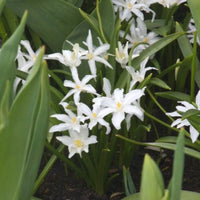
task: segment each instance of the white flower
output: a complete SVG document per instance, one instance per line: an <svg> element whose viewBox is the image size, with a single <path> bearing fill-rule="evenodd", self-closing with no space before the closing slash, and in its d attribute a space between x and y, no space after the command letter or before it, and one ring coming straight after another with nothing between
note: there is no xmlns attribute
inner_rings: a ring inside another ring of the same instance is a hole
<svg viewBox="0 0 200 200"><path fill-rule="evenodd" d="M118 41L118 49L117 47L115 51L116 57L116 61L121 64L122 68L125 68L127 63L128 63L129 58L128 51L128 41L125 46L124 48L120 41Z"/></svg>
<svg viewBox="0 0 200 200"><path fill-rule="evenodd" d="M79 76L75 74L74 76L72 73L72 76L74 80L74 82L67 80L64 81L64 86L67 87L72 88L62 100L62 102L66 100L67 98L73 94L74 94L74 100L75 104L78 104L80 100L80 93L83 92L91 93L97 95L95 88L90 84L87 84L90 80L96 77L97 76L92 75L88 75L84 76L82 80L80 82Z"/></svg>
<svg viewBox="0 0 200 200"><path fill-rule="evenodd" d="M64 109L67 114L54 114L50 116L53 117L63 122L57 125L52 126L49 131L50 132L60 132L68 130L73 130L79 132L80 130L81 125L80 124L81 121L84 121L84 117L80 115L80 113L77 115L71 111L72 110L67 109L68 104L64 102L59 103L62 105Z"/></svg>
<svg viewBox="0 0 200 200"><path fill-rule="evenodd" d="M115 5L115 10L118 10L119 8L120 16L121 20L123 21L124 19L129 20L132 16L134 14L142 20L144 20L144 16L142 12L143 11L148 12L152 12L153 15L152 20L153 21L155 17L155 13L154 11L150 9L148 4L145 4L137 0L112 0L112 1Z"/></svg>
<svg viewBox="0 0 200 200"><path fill-rule="evenodd" d="M88 48L88 53L82 58L88 60L88 62L90 69L92 75L96 75L96 62L98 62L102 63L110 68L112 68L112 67L107 61L104 57L105 53L107 53L107 51L110 47L110 45L109 44L105 44L101 45L100 46L96 48L93 44L92 35L90 30L89 29L88 35L86 41L87 42L83 42Z"/></svg>
<svg viewBox="0 0 200 200"><path fill-rule="evenodd" d="M141 63L139 70L134 69L132 66L126 66L126 68L128 72L131 76L132 79L130 85L130 90L132 89L134 85L138 82L142 82L144 80L146 72L152 69L156 70L156 68L152 67L147 67L145 68L147 61L148 63L148 58L143 61Z"/></svg>
<svg viewBox="0 0 200 200"><path fill-rule="evenodd" d="M20 43L19 47L18 45L18 52L16 58L18 68L17 66L17 68L21 71L28 73L30 69L34 64L37 56L38 56L40 48L35 53L31 47L30 42L27 40L23 40ZM22 83L26 82L17 77L14 82L14 91L16 91L18 85L22 80ZM26 52L21 51L21 47L23 46L25 48Z"/></svg>
<svg viewBox="0 0 200 200"><path fill-rule="evenodd" d="M138 102L142 95L143 97L144 93L144 89L136 89L131 91L126 94L124 94L124 90L122 89L116 88L118 89L115 89L111 97L102 97L101 105L105 108L102 108L101 114L105 116L108 114L112 113L112 122L115 127L115 128L119 130L121 127L121 123L125 118L125 113L137 116L139 119L143 120L143 113L142 109L138 106Z"/></svg>
<svg viewBox="0 0 200 200"><path fill-rule="evenodd" d="M80 103L78 106L81 113L85 114L86 116L90 121L88 125L88 126L90 130L99 123L100 125L105 126L107 130L106 133L106 134L110 133L110 127L108 122L107 122L103 119L105 115L104 116L102 112L101 114L101 111L102 109L98 103L94 104L93 105L93 109L91 110L86 104Z"/></svg>
<svg viewBox="0 0 200 200"><path fill-rule="evenodd" d="M129 42L129 48L131 48L134 46L136 46L133 52L133 54L138 54L150 45L154 43L159 40L159 37L157 37L157 34L153 32L149 32L148 34L146 24L139 18L137 18L137 27L134 21L133 22L130 27L130 35L128 34L127 33L126 38ZM121 30L120 35L123 36L124 34L123 30L122 32ZM142 43L144 44L138 44L140 43ZM147 43L148 44L145 44L143 43Z"/></svg>
<svg viewBox="0 0 200 200"><path fill-rule="evenodd" d="M87 153L88 153L89 149L89 145L97 143L97 141L96 136L93 135L89 137L89 132L87 127L86 126L82 126L80 130L80 132L75 131L71 130L69 130L69 136L60 136L56 137L57 139L65 145L68 146L69 154L68 158L71 158L74 154L78 153L81 157L83 155L81 155L83 151Z"/></svg>
<svg viewBox="0 0 200 200"><path fill-rule="evenodd" d="M188 31L189 29L187 36L191 44L192 43L193 45L194 41L194 32L196 31L195 22L194 24L194 20L192 17L188 25ZM197 37L197 42L199 46L200 44L200 40L198 36Z"/></svg>
<svg viewBox="0 0 200 200"><path fill-rule="evenodd" d="M157 0L157 4L158 3L165 7L169 8L176 5L179 5L184 2L187 2L187 0Z"/></svg>
<svg viewBox="0 0 200 200"><path fill-rule="evenodd" d="M185 126L189 126L189 130L191 135L191 139L193 143L196 141L199 135L199 133L190 123L187 119L182 120L182 115L178 112L184 113L191 109L196 109L200 110L200 90L196 96L195 102L197 107L196 107L190 103L185 101L179 101L178 103L182 104L175 107L177 111L176 111L169 113L165 113L168 115L174 117L178 117L171 125L172 127L177 126L177 128L180 128Z"/></svg>
<svg viewBox="0 0 200 200"><path fill-rule="evenodd" d="M50 54L45 57L46 59L57 60L61 63L67 66L71 68L69 69L77 67L81 64L81 60L83 56L87 54L87 51L86 51L81 48L80 48L78 43L74 44L74 45L70 43L73 47L73 51L67 50L62 50L62 54L60 53L56 53Z"/></svg>

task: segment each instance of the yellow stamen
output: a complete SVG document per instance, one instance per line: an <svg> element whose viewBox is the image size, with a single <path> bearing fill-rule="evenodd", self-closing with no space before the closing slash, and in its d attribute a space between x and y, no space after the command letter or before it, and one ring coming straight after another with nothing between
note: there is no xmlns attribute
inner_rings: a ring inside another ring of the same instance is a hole
<svg viewBox="0 0 200 200"><path fill-rule="evenodd" d="M95 119L96 116L96 113L94 113L96 112L92 113L92 115Z"/></svg>
<svg viewBox="0 0 200 200"><path fill-rule="evenodd" d="M121 103L119 102L117 102L117 108L121 108Z"/></svg>
<svg viewBox="0 0 200 200"><path fill-rule="evenodd" d="M75 141L75 145L78 147L82 147L83 145L83 143L78 139L76 140Z"/></svg>
<svg viewBox="0 0 200 200"><path fill-rule="evenodd" d="M125 58L124 54L122 53L121 52L120 57L121 59Z"/></svg>
<svg viewBox="0 0 200 200"><path fill-rule="evenodd" d="M74 123L76 122L76 118L74 116L72 119L73 124Z"/></svg>
<svg viewBox="0 0 200 200"><path fill-rule="evenodd" d="M71 60L76 60L76 56L75 52L73 52L71 58L73 59Z"/></svg>
<svg viewBox="0 0 200 200"><path fill-rule="evenodd" d="M81 89L81 86L80 85L76 85L75 88L77 89Z"/></svg>
<svg viewBox="0 0 200 200"><path fill-rule="evenodd" d="M87 55L89 60L92 60L94 57L93 53L88 53L88 55Z"/></svg>
<svg viewBox="0 0 200 200"><path fill-rule="evenodd" d="M132 4L130 2L127 4L127 8L131 10L132 8Z"/></svg>
<svg viewBox="0 0 200 200"><path fill-rule="evenodd" d="M144 42L148 43L148 38L146 36L144 39Z"/></svg>

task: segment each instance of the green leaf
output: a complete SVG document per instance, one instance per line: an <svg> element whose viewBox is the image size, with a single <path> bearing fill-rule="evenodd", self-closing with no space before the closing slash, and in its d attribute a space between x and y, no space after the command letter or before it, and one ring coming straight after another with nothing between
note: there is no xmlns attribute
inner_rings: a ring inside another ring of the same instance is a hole
<svg viewBox="0 0 200 200"><path fill-rule="evenodd" d="M132 66L136 67L139 66L142 61L146 58L154 54L169 44L175 40L179 37L183 35L185 33L181 32L183 33L175 33L167 36L161 39L155 43L151 45L147 48L141 52L140 56L139 56L132 60Z"/></svg>
<svg viewBox="0 0 200 200"><path fill-rule="evenodd" d="M5 127L8 119L9 105L10 89L10 83L8 80L6 83L6 86L4 94L2 98L2 101L0 103L0 132L1 130L1 129Z"/></svg>
<svg viewBox="0 0 200 200"><path fill-rule="evenodd" d="M159 87L162 88L169 90L171 90L171 88L162 80L158 78L154 77L155 78L151 78L149 83L150 83Z"/></svg>
<svg viewBox="0 0 200 200"><path fill-rule="evenodd" d="M25 84L19 92L11 108L8 118L7 126L1 130L0 135L0 190L1 198L5 200L11 200L30 199L32 194L32 188L37 172L42 152L43 143L46 136L48 120L48 90L45 76L47 76L45 68L41 66L41 61L44 53L44 49L42 49L29 75Z"/></svg>
<svg viewBox="0 0 200 200"><path fill-rule="evenodd" d="M156 95L161 97L173 100L180 101L186 101L190 102L190 96L184 93L175 91L169 91L165 92L159 92L155 93Z"/></svg>
<svg viewBox="0 0 200 200"><path fill-rule="evenodd" d="M162 175L158 167L155 162L151 159L149 155L145 155L143 167L142 172L141 191L141 200L160 200L164 194L164 184L163 180Z"/></svg>
<svg viewBox="0 0 200 200"><path fill-rule="evenodd" d="M135 144L139 145L146 146L158 147L171 150L175 150L176 145L174 144L169 143L155 142L151 142L147 143L149 142L144 143L133 140L120 135L115 135L118 137L122 139L132 143ZM195 158L200 159L200 156L199 151L197 151L187 147L184 148L184 153Z"/></svg>
<svg viewBox="0 0 200 200"><path fill-rule="evenodd" d="M187 58L189 56L193 55L193 50L191 45L187 37L185 36L187 35L184 35L178 38L178 43L182 53L185 58ZM200 86L200 63L197 57L196 58L196 68L195 79L198 86L199 88ZM182 32L183 30L180 24L178 23L176 23L176 31L178 32ZM185 76L187 73L187 71L183 72L184 74Z"/></svg>
<svg viewBox="0 0 200 200"><path fill-rule="evenodd" d="M178 140L177 138L177 143L175 148L175 152L173 162L173 169L171 183L169 190L170 196L170 200L176 200L180 199L181 194L182 182L183 177L184 163L184 129L182 129L179 133Z"/></svg>
<svg viewBox="0 0 200 200"><path fill-rule="evenodd" d="M161 143L174 143L174 145L177 141L177 137L175 136L164 136L166 137L162 137L156 140L156 142ZM192 144L191 139L189 139L185 138L185 146L187 146L195 149L199 151L200 151L200 147L197 143L193 143Z"/></svg>
<svg viewBox="0 0 200 200"><path fill-rule="evenodd" d="M48 130L49 108L49 88L48 73L47 66L45 61L43 61L42 65L39 66L43 68L42 69L40 81L40 87L39 106L36 111L38 113L34 122L34 127L32 135L31 142L29 146L28 156L26 162L26 168L24 174L21 192L21 195L19 199L28 198L29 197L34 185L38 170L46 138Z"/></svg>
<svg viewBox="0 0 200 200"><path fill-rule="evenodd" d="M70 34L75 27L82 21L82 18L77 7L70 3L60 0L44 0L40 1L30 0L7 0L6 6L12 10L16 14L21 17L24 10L28 10L29 14L28 18L27 23L49 46L53 51L57 51L61 49L66 36Z"/></svg>
<svg viewBox="0 0 200 200"><path fill-rule="evenodd" d="M0 16L1 14L1 13L3 9L6 2L6 0L1 0L0 3Z"/></svg>
<svg viewBox="0 0 200 200"><path fill-rule="evenodd" d="M4 44L1 49L0 54L0 72L1 70L0 77L0 102L3 95L6 85L7 80L11 81L10 82L10 85L13 85L13 82L15 78L16 67L15 66L15 59L17 54L18 46L19 43L24 30L24 28L27 16L27 12L26 12L23 17L19 26L12 36Z"/></svg>
<svg viewBox="0 0 200 200"><path fill-rule="evenodd" d="M179 200L190 200L188 199L195 200L199 200L200 198L200 193L195 192L187 191L182 190L181 193L181 199ZM141 200L140 197L140 193L136 193L136 194L128 196L128 197L121 199L124 200Z"/></svg>
<svg viewBox="0 0 200 200"><path fill-rule="evenodd" d="M199 39L200 37L200 20L199 22L200 14L199 12L200 8L200 1L194 0L188 0L188 2L187 0L189 7L192 14L193 20L194 18L195 26L196 27L198 34Z"/></svg>

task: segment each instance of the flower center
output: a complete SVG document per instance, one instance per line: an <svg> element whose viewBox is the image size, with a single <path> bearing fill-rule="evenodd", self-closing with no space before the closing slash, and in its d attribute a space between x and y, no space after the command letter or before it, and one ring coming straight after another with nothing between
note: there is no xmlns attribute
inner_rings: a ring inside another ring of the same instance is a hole
<svg viewBox="0 0 200 200"><path fill-rule="evenodd" d="M81 86L80 85L76 85L75 88L77 89L81 89Z"/></svg>
<svg viewBox="0 0 200 200"><path fill-rule="evenodd" d="M127 5L127 9L131 10L132 8L132 4L129 2Z"/></svg>
<svg viewBox="0 0 200 200"><path fill-rule="evenodd" d="M122 109L122 104L119 102L118 101L116 105L117 107L117 111L121 111Z"/></svg>
<svg viewBox="0 0 200 200"><path fill-rule="evenodd" d="M92 117L96 118L94 117L96 117L96 113L94 113L96 112L92 113Z"/></svg>
<svg viewBox="0 0 200 200"><path fill-rule="evenodd" d="M89 60L92 60L94 58L94 54L92 53L88 53L88 55L87 55Z"/></svg>
<svg viewBox="0 0 200 200"><path fill-rule="evenodd" d="M122 59L126 57L125 56L122 52L120 55L121 60Z"/></svg>
<svg viewBox="0 0 200 200"><path fill-rule="evenodd" d="M76 118L74 116L72 119L73 124L74 123L76 122Z"/></svg>
<svg viewBox="0 0 200 200"><path fill-rule="evenodd" d="M76 141L75 139L75 143L76 147L83 147L83 142L82 144L81 140L77 139Z"/></svg>
<svg viewBox="0 0 200 200"><path fill-rule="evenodd" d="M147 43L148 43L148 38L146 36L143 41Z"/></svg>
<svg viewBox="0 0 200 200"><path fill-rule="evenodd" d="M76 56L75 52L73 52L71 57L74 62L76 60Z"/></svg>

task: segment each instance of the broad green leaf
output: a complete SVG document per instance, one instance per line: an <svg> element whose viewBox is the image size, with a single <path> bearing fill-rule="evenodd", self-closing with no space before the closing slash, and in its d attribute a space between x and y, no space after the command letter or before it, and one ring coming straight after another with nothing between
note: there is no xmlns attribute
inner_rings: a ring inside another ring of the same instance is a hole
<svg viewBox="0 0 200 200"><path fill-rule="evenodd" d="M147 48L141 52L140 56L139 56L132 60L132 66L136 67L139 66L142 61L146 58L154 54L172 42L184 34L183 32L179 33L175 33L167 36L161 39L155 43L151 45Z"/></svg>
<svg viewBox="0 0 200 200"><path fill-rule="evenodd" d="M0 54L0 96L0 102L2 97L2 96L6 87L6 83L8 79L10 81L10 85L12 85L15 77L15 70L16 72L15 62L16 54L17 56L18 45L21 39L22 34L23 34L25 24L27 16L27 12L26 12L23 17L19 26L12 36L4 44L1 49Z"/></svg>
<svg viewBox="0 0 200 200"><path fill-rule="evenodd" d="M200 193L195 192L187 191L182 190L181 192L181 196L180 200L199 200L200 198ZM136 194L128 196L128 197L121 199L124 200L141 200L140 197L140 193L136 193Z"/></svg>
<svg viewBox="0 0 200 200"><path fill-rule="evenodd" d="M75 27L83 20L81 16L77 7L70 3L60 0L44 0L40 1L30 0L8 0L6 6L12 10L16 14L21 17L24 10L28 10L29 16L27 22L28 25L44 40L53 51L57 51L61 49L66 36L70 34Z"/></svg>
<svg viewBox="0 0 200 200"><path fill-rule="evenodd" d="M168 83L166 83L162 80L158 78L154 77L155 78L151 78L149 82L149 83L157 86L161 88L168 89L166 90L171 90L171 88L166 84Z"/></svg>
<svg viewBox="0 0 200 200"><path fill-rule="evenodd" d="M176 200L180 199L181 194L182 182L183 177L184 163L184 131L185 131L184 129L180 131L179 134L176 145L175 150L173 162L173 169L171 182L169 190L170 198L170 200Z"/></svg>
<svg viewBox="0 0 200 200"><path fill-rule="evenodd" d="M179 101L186 101L190 102L190 96L184 93L175 91L168 91L166 92L156 92L155 94L158 96L169 99Z"/></svg>
<svg viewBox="0 0 200 200"><path fill-rule="evenodd" d="M43 68L42 69L40 81L40 93L39 106L36 111L38 113L34 122L34 127L32 135L31 142L29 146L28 156L26 162L26 168L24 173L23 182L21 187L21 191L19 199L27 198L28 199L32 191L37 174L44 146L44 145L48 130L49 108L49 90L48 73L47 66L45 61L44 60L42 65L39 65Z"/></svg>
<svg viewBox="0 0 200 200"><path fill-rule="evenodd" d="M0 0L0 16L1 14L1 13L3 9L6 2L6 0Z"/></svg>
<svg viewBox="0 0 200 200"><path fill-rule="evenodd" d="M141 190L141 200L160 200L164 194L164 183L161 172L156 164L151 158L148 154L146 154L144 160L143 168L142 171Z"/></svg>
<svg viewBox="0 0 200 200"><path fill-rule="evenodd" d="M23 184L29 185L29 182L24 182L26 177L28 181L33 182L33 176L36 176L37 171L35 171L38 166L38 161L41 155L41 148L44 136L46 134L47 128L45 128L48 120L46 110L43 110L42 117L41 115L41 106L45 106L42 109L46 109L49 105L44 105L43 95L46 95L47 91L43 94L44 90L41 84L41 80L46 84L45 80L42 80L44 78L43 73L44 68L40 64L43 56L44 50L41 50L40 54L36 60L35 64L30 73L25 84L19 92L11 108L10 112L8 116L8 122L6 127L0 131L0 137L0 190L1 198L5 200L18 200L23 199L20 197L21 193ZM30 199L32 194L32 187L28 187L30 188L26 188L26 194L25 192L26 199ZM38 137L39 143L33 148L33 142L36 144L35 137ZM35 163L30 168L30 163L31 157L29 156L33 156L32 158ZM38 120L41 119L41 124L38 125ZM25 172L30 169L30 174ZM33 155L31 151L36 151ZM36 153L38 155L35 157ZM27 175L27 177L23 176Z"/></svg>
<svg viewBox="0 0 200 200"><path fill-rule="evenodd" d="M2 101L0 103L0 130L5 127L8 119L9 108L9 104L10 90L11 86L10 88L10 83L8 80L6 83L6 86L4 94L2 98Z"/></svg>
<svg viewBox="0 0 200 200"><path fill-rule="evenodd" d="M185 36L187 35L184 35L179 38L178 39L178 43L184 57L187 58L187 57L192 55L193 54L193 50L191 45L187 37ZM195 79L198 86L199 88L200 86L200 63L197 57L196 60L196 70ZM178 23L176 23L176 31L178 32L182 32L183 30L180 24ZM185 71L182 73L183 75L184 78L187 74L187 71ZM190 67L189 65L188 68ZM184 79L183 82L185 81ZM182 76L181 77L182 79Z"/></svg>

